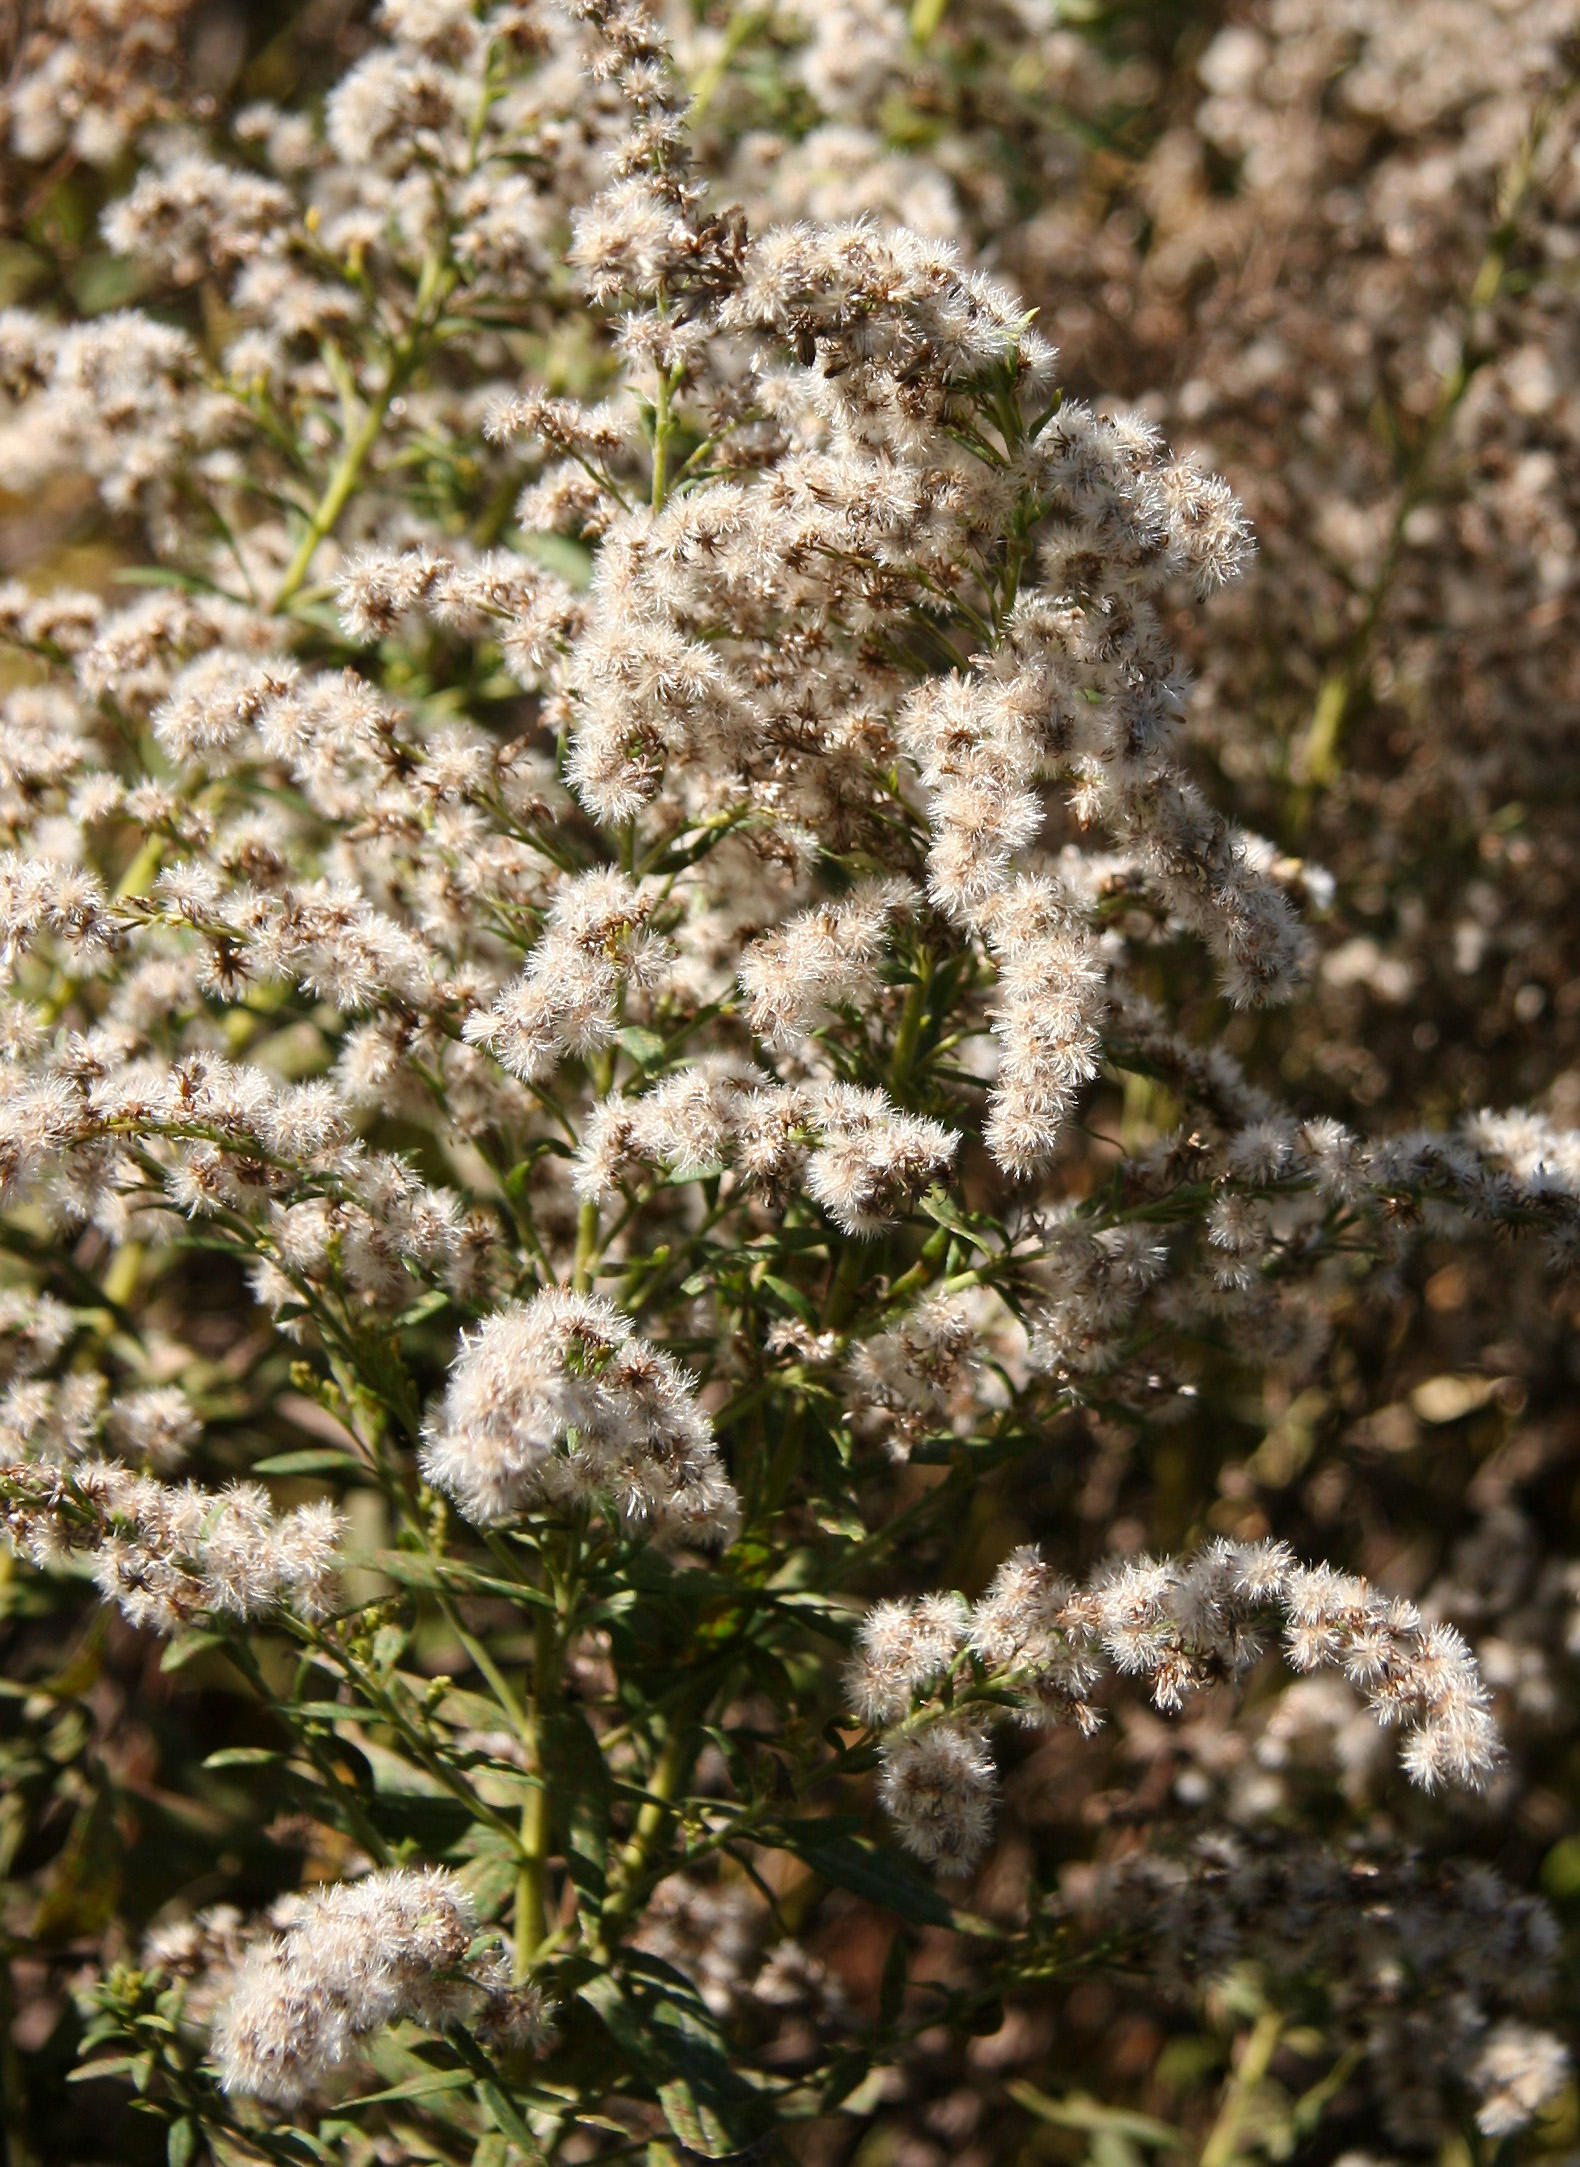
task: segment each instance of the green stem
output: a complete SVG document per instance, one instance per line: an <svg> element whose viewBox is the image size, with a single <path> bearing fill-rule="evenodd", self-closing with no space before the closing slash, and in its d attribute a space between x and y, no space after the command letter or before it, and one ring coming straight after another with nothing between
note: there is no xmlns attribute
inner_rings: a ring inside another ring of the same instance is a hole
<svg viewBox="0 0 1580 2167"><path fill-rule="evenodd" d="M559 1651L554 1616L540 1612L535 1622L534 1684L529 1734L535 1780L522 1805L520 1828L520 1858L516 1881L514 1962L517 1981L525 1980L547 1935L546 1881L552 1819L545 1755L545 1711L556 1686Z"/></svg>
<svg viewBox="0 0 1580 2167"><path fill-rule="evenodd" d="M161 832L155 831L145 837L117 884L115 895L117 900L128 900L146 896L159 872L167 838Z"/></svg>
<svg viewBox="0 0 1580 2167"><path fill-rule="evenodd" d="M831 1282L825 1317L827 1329L836 1330L841 1328L853 1310L870 1246L858 1237L847 1240L843 1246Z"/></svg>
<svg viewBox="0 0 1580 2167"><path fill-rule="evenodd" d="M272 613L279 614L295 599L305 582L316 550L335 528L359 482L362 470L378 439L392 403L419 365L425 343L458 277L455 266L443 266L435 253L430 252L420 276L413 321L392 345L382 387L368 405L359 424L349 436L295 554L271 603Z"/></svg>
<svg viewBox="0 0 1580 2167"><path fill-rule="evenodd" d="M573 1271L573 1286L578 1293L590 1290L598 1257L600 1216L598 1201L589 1198L578 1209L575 1261ZM615 1054L612 1048L596 1056L591 1065L591 1081L595 1101L607 1097L613 1088L615 1072Z"/></svg>
<svg viewBox="0 0 1580 2167"><path fill-rule="evenodd" d="M575 1260L573 1275L573 1285L577 1292L589 1292L592 1282L592 1267L598 1251L599 1219L599 1207L595 1198L583 1201L578 1210Z"/></svg>
<svg viewBox="0 0 1580 2167"><path fill-rule="evenodd" d="M891 1062L889 1083L890 1095L898 1100L904 1088L913 1065L927 1012L932 973L932 957L925 953L918 962L916 977L908 989L897 1032Z"/></svg>
<svg viewBox="0 0 1580 2167"><path fill-rule="evenodd" d="M392 363L381 391L367 407L361 422L348 441L270 606L275 615L285 610L304 584L316 551L335 527L359 481L363 467L376 442L403 377Z"/></svg>
<svg viewBox="0 0 1580 2167"><path fill-rule="evenodd" d="M546 1788L541 1780L531 1787L523 1804L520 1829L521 1857L516 1881L514 1961L515 1977L519 1983L529 1976L538 1951L547 1937L546 1894L546 1866L549 1844L550 1806Z"/></svg>
<svg viewBox="0 0 1580 2167"><path fill-rule="evenodd" d="M925 50L940 27L948 10L949 0L913 0L909 27L912 40L919 49Z"/></svg>
<svg viewBox="0 0 1580 2167"><path fill-rule="evenodd" d="M654 405L653 457L651 501L654 511L662 509L668 494L668 458L671 438L675 427L672 412L672 398L681 378L678 367L674 372L664 370L659 373Z"/></svg>
<svg viewBox="0 0 1580 2167"><path fill-rule="evenodd" d="M383 1689L376 1677L362 1666L342 1640L325 1637L318 1644L361 1696L362 1709L348 1711L354 1718L382 1721L402 1739L413 1759L434 1778L467 1810L474 1820L487 1824L514 1849L517 1833L503 1816L485 1803L470 1782L449 1766L442 1755L425 1739L395 1695Z"/></svg>
<svg viewBox="0 0 1580 2167"><path fill-rule="evenodd" d="M621 1851L602 1912L603 1929L626 1919L639 1905L646 1893L644 1882L672 1818L674 1799L689 1775L699 1742L689 1694L676 1711L654 1769L645 1787L649 1795L639 1810L632 1836Z"/></svg>
<svg viewBox="0 0 1580 2167"><path fill-rule="evenodd" d="M927 1239L916 1262L890 1286L887 1306L894 1307L931 1282L947 1253L952 1231L947 1226L939 1225Z"/></svg>
<svg viewBox="0 0 1580 2167"><path fill-rule="evenodd" d="M1246 2040L1241 2056L1227 2083L1220 2110L1199 2157L1199 2167L1230 2167L1237 2158L1240 2131L1257 2087L1263 2082L1282 2034L1283 2018L1279 2011L1269 2008L1261 2013Z"/></svg>
<svg viewBox="0 0 1580 2167"><path fill-rule="evenodd" d="M292 1703L279 1701L268 1684L249 1644L241 1634L228 1634L225 1653L247 1681L262 1705L274 1712L292 1732L297 1743L312 1764L327 1793L338 1803L345 1816L346 1829L379 1865L391 1864L389 1849L381 1833L371 1821L354 1791L342 1781L320 1739L312 1730L300 1729L292 1722Z"/></svg>
<svg viewBox="0 0 1580 2167"><path fill-rule="evenodd" d="M771 11L755 6L739 6L734 12L728 24L718 52L696 78L687 117L688 126L695 131L724 80L735 54L752 34L771 20Z"/></svg>
<svg viewBox="0 0 1580 2167"><path fill-rule="evenodd" d="M11 1946L0 1949L0 2130L3 2134L5 2157L9 2167L38 2167L38 2155L29 2138L26 2081L22 2059L12 2038L12 2024L18 2011L11 1961Z"/></svg>

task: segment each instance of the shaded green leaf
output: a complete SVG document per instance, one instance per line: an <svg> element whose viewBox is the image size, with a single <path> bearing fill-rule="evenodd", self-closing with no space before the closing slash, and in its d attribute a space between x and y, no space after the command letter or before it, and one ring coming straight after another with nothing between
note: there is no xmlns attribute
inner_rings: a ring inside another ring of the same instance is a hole
<svg viewBox="0 0 1580 2167"><path fill-rule="evenodd" d="M615 1789L602 1751L583 1712L569 1706L555 1710L545 1722L545 1744L550 1764L565 1776L555 1787L557 1838L566 1860L567 1869L578 1894L596 1906L601 1906L607 1893L606 1865L610 1844L610 1811Z"/></svg>
<svg viewBox="0 0 1580 2167"><path fill-rule="evenodd" d="M736 2133L705 2096L700 2094L688 2078L681 2076L662 2082L658 2088L658 2097L671 2131L689 2151L709 2159L726 2159L745 2148Z"/></svg>
<svg viewBox="0 0 1580 2167"><path fill-rule="evenodd" d="M891 1937L885 1961L880 1988L879 2009L880 2022L887 2028L896 2022L903 2006L908 1979L908 1950L903 1933L897 1930Z"/></svg>
<svg viewBox="0 0 1580 2167"><path fill-rule="evenodd" d="M639 1066L648 1066L663 1054L665 1041L659 1033L641 1026L627 1025L617 1033L619 1044Z"/></svg>
<svg viewBox="0 0 1580 2167"><path fill-rule="evenodd" d="M179 1635L167 1644L162 1653L159 1666L162 1672L171 1673L180 1670L205 1653L225 1647L225 1635L199 1630L192 1630Z"/></svg>
<svg viewBox="0 0 1580 2167"><path fill-rule="evenodd" d="M782 1305L791 1311L810 1327L815 1329L819 1321L808 1298L798 1289L789 1283L771 1274L764 1273L760 1284L772 1293Z"/></svg>
<svg viewBox="0 0 1580 2167"><path fill-rule="evenodd" d="M704 2157L721 2158L748 2149L762 2133L765 2119L762 2102L732 2065L717 2022L691 1982L672 1967L645 1952L632 1952L632 1970L622 1979L606 1973L591 1977L579 1991L636 2068L653 2082L674 2134Z"/></svg>
<svg viewBox="0 0 1580 2167"><path fill-rule="evenodd" d="M883 1851L845 1831L829 1820L787 1821L758 1839L791 1851L824 1879L916 1924L940 1926L989 1936L996 1931L988 1923L953 1906L942 1893L894 1853Z"/></svg>

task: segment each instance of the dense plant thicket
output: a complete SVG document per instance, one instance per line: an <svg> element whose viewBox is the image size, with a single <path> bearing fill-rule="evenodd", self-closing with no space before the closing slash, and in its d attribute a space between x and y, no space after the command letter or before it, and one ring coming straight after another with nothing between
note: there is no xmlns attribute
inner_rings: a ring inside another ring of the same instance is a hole
<svg viewBox="0 0 1580 2167"><path fill-rule="evenodd" d="M1576 939L1576 8L1567 0L1060 8L1051 0L645 10L633 0L404 0L259 11L40 0L0 37L0 553L0 1385L3 2128L11 2164L791 2158L819 2163L1560 2160L1578 2143L1567 1918L1580 1889L1580 1438L1572 1403L1580 1176Z"/></svg>

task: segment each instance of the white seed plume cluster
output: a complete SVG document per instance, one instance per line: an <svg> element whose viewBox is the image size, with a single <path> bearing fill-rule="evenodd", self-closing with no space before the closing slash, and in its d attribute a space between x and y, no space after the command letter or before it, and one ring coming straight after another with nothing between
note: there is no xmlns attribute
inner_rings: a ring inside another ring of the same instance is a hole
<svg viewBox="0 0 1580 2167"><path fill-rule="evenodd" d="M67 1470L20 1462L0 1470L4 1491L4 1528L16 1550L42 1566L76 1551L87 1553L97 1588L135 1624L168 1634L199 1617L258 1621L282 1605L309 1621L326 1615L334 1601L336 1556L344 1521L335 1506L320 1502L277 1516L262 1485L242 1482L216 1494L194 1483L170 1484L104 1461L84 1461Z"/></svg>
<svg viewBox="0 0 1580 2167"><path fill-rule="evenodd" d="M0 86L0 143L27 166L74 159L99 168L115 164L142 127L170 111L183 68L183 25L191 11L189 0L96 0L86 9L69 0L46 0L23 11L6 27L6 79Z"/></svg>
<svg viewBox="0 0 1580 2167"><path fill-rule="evenodd" d="M589 31L546 18L523 47L514 20L399 12L331 105L328 145L280 144L269 183L186 157L145 176L111 219L116 242L181 280L196 231L246 322L245 382L318 384L309 347L362 321L361 274L330 277L339 245L399 286L387 234L450 235L469 307L542 268L538 242L508 261L473 229L480 176L503 185L512 132L553 144L530 183L535 234L577 209L575 256L590 293L614 311L626 386L595 405L451 375L389 404L391 470L365 469L359 531L286 564L291 541L230 491L236 442L263 468L275 456L237 385L211 422L171 387L183 361L166 326L133 315L66 331L13 310L3 339L12 431L34 460L86 464L114 501L164 506L175 482L211 493L241 556L208 590L160 592L118 609L87 593L0 595L0 624L48 679L6 697L12 845L0 862L0 933L15 995L0 1170L10 1193L119 1242L151 1233L159 1206L246 1221L257 1295L307 1339L320 1307L401 1309L413 1280L497 1301L513 1273L493 1201L429 1182L355 1133L375 1109L432 1132L444 1159L488 1138L511 1163L592 1061L599 1105L572 1105L581 1198L613 1206L725 1166L747 1211L811 1199L844 1235L885 1231L979 1134L1008 1177L1029 1185L1052 1166L1078 1093L1130 1029L1129 955L1184 928L1206 940L1237 1000L1287 992L1301 943L1269 855L1210 812L1176 763L1185 689L1160 625L1167 587L1234 577L1247 539L1222 484L1169 457L1145 426L1056 399L1051 356L1014 296L936 240L863 222L751 232L710 210L692 176L652 27L622 15L597 95L579 101ZM538 699L564 762L435 709L399 712L364 673L304 667L286 601L318 569L334 574L353 641L421 639L427 622L477 644ZM588 595L520 554L420 532L383 537L406 426L474 430L479 403L532 482L520 516L595 543ZM1509 1139L1490 1123L1445 1169L1476 1216L1574 1220L1573 1152L1560 1137L1501 1189ZM911 1069L947 1034L900 1029L885 1084L850 1076L818 1034L890 1027L898 1001L947 982L963 1069L910 1104ZM318 1002L328 1072L285 1085L268 1062L216 1056L217 1020L258 996ZM1229 1201L1213 1220L1216 1273L1195 1271L1197 1307L1265 1309L1269 1261L1292 1237ZM1258 1150L1226 1135L1213 1179L1303 1183L1321 1155L1275 1139L1257 1110ZM180 780L105 760L109 713L145 723ZM575 1215L546 1159L533 1208L552 1280L571 1276L555 1225ZM1380 1209L1440 1171L1426 1142L1375 1161ZM638 401L686 412L687 461L665 465L645 448ZM57 971L91 992L64 1036L45 1027ZM1063 1373L1094 1333L1081 1319L1038 1340ZM674 1049L657 1076L631 1066L630 1031ZM597 194L598 161L636 117L617 180ZM1163 1191L1187 1185L1184 1142L1150 1171ZM864 869L826 894L822 866L842 854ZM318 218L304 258L283 199ZM1100 855L1074 839L1091 822L1109 831Z"/></svg>
<svg viewBox="0 0 1580 2167"><path fill-rule="evenodd" d="M898 878L860 882L846 898L802 911L773 933L761 937L746 950L736 974L749 1003L747 1015L752 1031L771 1048L793 1043L842 1006L856 1007L877 992L890 921L909 906L913 892L909 883Z"/></svg>
<svg viewBox="0 0 1580 2167"><path fill-rule="evenodd" d="M925 1296L892 1325L861 1340L850 1357L849 1377L859 1404L889 1417L889 1449L896 1458L904 1457L910 1443L944 1421L958 1398L973 1406L980 1381L980 1352L984 1338L981 1316L966 1296L935 1293Z"/></svg>
<svg viewBox="0 0 1580 2167"><path fill-rule="evenodd" d="M240 1965L235 1987L215 2026L216 2055L226 2089L285 2109L294 2106L342 2069L366 2037L404 2019L438 2032L458 2022L516 2046L541 2046L548 2030L542 1994L536 1987L512 1988L496 1951L471 1956L477 1925L475 1905L462 1883L443 1869L397 1869L326 1887L287 1903L284 1930L255 1943Z"/></svg>
<svg viewBox="0 0 1580 2167"><path fill-rule="evenodd" d="M766 1951L762 1944L774 1925L772 1913L753 1889L739 1882L704 1880L678 1873L661 1884L643 1922L639 1945L694 1981L706 2005L718 2017L744 2012L788 2011L834 2030L847 2012L840 1980L823 1962L794 1940L781 1939Z"/></svg>
<svg viewBox="0 0 1580 2167"><path fill-rule="evenodd" d="M850 1678L852 1703L863 1720L883 1732L881 1794L905 1844L923 1858L966 1867L981 1853L990 1830L995 1777L986 1734L1009 1698L1019 1719L1034 1725L1069 1723L1089 1732L1101 1721L1091 1696L1107 1673L1144 1679L1155 1707L1171 1712L1208 1685L1240 1679L1260 1660L1278 1630L1287 1662L1299 1674L1334 1668L1360 1693L1378 1722L1403 1729L1402 1762L1413 1781L1429 1789L1444 1781L1480 1788L1490 1779L1502 1753L1483 1684L1463 1637L1446 1625L1424 1623L1418 1610L1328 1566L1302 1567L1283 1544L1218 1540L1187 1561L1130 1560L1114 1566L1083 1590L1057 1579L1033 1547L1012 1554L976 1606L952 1595L878 1604L862 1625ZM995 1696L972 1709L969 1689L978 1682Z"/></svg>
<svg viewBox="0 0 1580 2167"><path fill-rule="evenodd" d="M861 833L879 807L862 767L903 747L917 765L929 825L925 861L930 896L990 957L1003 1058L988 1143L1012 1173L1045 1165L1077 1088L1095 1073L1105 974L1079 897L1027 863L1046 825L1045 789L1062 785L1079 820L1106 819L1161 904L1215 946L1237 999L1286 993L1299 965L1300 937L1282 894L1170 763L1184 693L1160 629L1154 597L1174 577L1231 578L1243 557L1244 534L1221 486L1169 461L1144 427L1046 406L1052 359L1008 293L961 269L948 247L860 226L770 234L747 246L719 312L717 351L686 356L689 370L718 369L721 396L752 370L767 442L742 446L733 472L637 511L607 509L589 622L562 671L575 725L568 773L587 807L607 822L757 811L782 828L787 849ZM801 913L747 950L739 970L753 1028L775 1047L871 986L887 920L904 893L888 880ZM973 566L1024 531L1010 547L1016 593L986 650L911 692L835 628L864 631L882 604L927 614L937 592L996 611ZM648 266L650 282L722 280L710 228L670 222L671 263ZM617 228L598 227L612 290L630 283ZM961 426L995 429L974 460L959 453ZM788 371L763 349L791 344L802 365Z"/></svg>
<svg viewBox="0 0 1580 2167"><path fill-rule="evenodd" d="M746 1067L744 1077L691 1068L637 1098L603 1101L589 1120L578 1158L577 1187L585 1198L600 1199L644 1164L692 1178L717 1162L730 1168L748 1191L772 1200L801 1191L820 1203L844 1234L873 1236L896 1219L923 1189L946 1173L958 1145L958 1136L935 1120L897 1108L884 1091L835 1081L804 1085L778 1083Z"/></svg>
<svg viewBox="0 0 1580 2167"><path fill-rule="evenodd" d="M649 983L666 956L665 944L644 929L655 899L645 896L620 872L612 870L584 874L561 885L548 914L544 933L520 979L500 994L487 1014L467 1017L466 1039L484 1046L513 1074L529 1082L552 1072L566 1054L584 1054L604 1047L617 1035L621 990Z"/></svg>
<svg viewBox="0 0 1580 2167"><path fill-rule="evenodd" d="M719 1462L710 1421L697 1403L687 1374L670 1357L635 1334L629 1320L603 1299L555 1289L490 1317L462 1346L421 1460L428 1479L455 1499L467 1517L482 1526L503 1522L535 1505L611 1501L622 1519L669 1537L718 1546L732 1540L738 1521L738 1500Z"/></svg>

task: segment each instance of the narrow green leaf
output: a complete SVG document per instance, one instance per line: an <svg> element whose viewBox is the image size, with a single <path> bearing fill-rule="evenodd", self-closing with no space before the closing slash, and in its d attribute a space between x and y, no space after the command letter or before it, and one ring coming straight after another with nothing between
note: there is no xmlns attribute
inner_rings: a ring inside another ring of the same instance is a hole
<svg viewBox="0 0 1580 2167"><path fill-rule="evenodd" d="M432 1561L407 1551L379 1550L351 1557L347 1562L379 1572L397 1584L418 1589L472 1590L498 1596L525 1607L554 1608L553 1596L519 1583L446 1560L442 1571Z"/></svg>
<svg viewBox="0 0 1580 2167"><path fill-rule="evenodd" d="M138 2057L128 2056L109 2057L78 2065L68 2073L66 2079L67 2083L85 2083L125 2075L135 2067Z"/></svg>
<svg viewBox="0 0 1580 2167"><path fill-rule="evenodd" d="M494 2081L480 2078L476 2081L478 2095L499 2131L520 2148L530 2163L541 2163L546 2159L543 2151L530 2129L502 2089Z"/></svg>
<svg viewBox="0 0 1580 2167"><path fill-rule="evenodd" d="M621 1980L607 1974L595 1975L580 1988L581 1998L595 2009L616 2043L655 2086L671 2128L683 2144L707 2158L723 2158L748 2149L763 2132L763 2105L732 2063L717 2020L685 1975L647 1952L631 1951L631 1971Z"/></svg>
<svg viewBox="0 0 1580 2167"><path fill-rule="evenodd" d="M116 585L156 588L171 588L195 593L214 594L217 590L213 581L197 575L157 566L126 566L115 569L110 576Z"/></svg>
<svg viewBox="0 0 1580 2167"><path fill-rule="evenodd" d="M476 2041L458 2024L447 2028L446 2037L475 2077L477 2095L499 2132L520 2147L532 2167L538 2167L546 2160L541 2145L513 2103L496 2080L491 2062Z"/></svg>
<svg viewBox="0 0 1580 2167"><path fill-rule="evenodd" d="M591 1726L580 1710L568 1705L555 1711L545 1722L545 1744L551 1766L564 1771L565 1782L555 1785L559 1840L570 1876L579 1896L600 1908L607 1894L606 1863L610 1846L610 1810L614 1792L608 1766Z"/></svg>
<svg viewBox="0 0 1580 2167"><path fill-rule="evenodd" d="M255 1463L251 1471L254 1475L310 1475L341 1472L367 1474L368 1470L363 1462L353 1454L332 1448L325 1447L286 1452Z"/></svg>
<svg viewBox="0 0 1580 2167"><path fill-rule="evenodd" d="M943 1188L935 1187L926 1192L919 1200L919 1209L936 1223L969 1239L975 1239L977 1228L983 1223L962 1210Z"/></svg>
<svg viewBox="0 0 1580 2167"><path fill-rule="evenodd" d="M446 1289L434 1288L427 1291L397 1315L393 1322L395 1330L410 1329L451 1307L452 1297Z"/></svg>
<svg viewBox="0 0 1580 2167"><path fill-rule="evenodd" d="M816 1327L818 1320L807 1297L797 1288L773 1275L764 1273L761 1285L770 1290L785 1307L789 1309L810 1327Z"/></svg>
<svg viewBox="0 0 1580 2167"><path fill-rule="evenodd" d="M225 1637L218 1633L193 1630L184 1633L171 1640L164 1648L160 1662L160 1671L168 1673L180 1670L205 1653L225 1646Z"/></svg>
<svg viewBox="0 0 1580 2167"><path fill-rule="evenodd" d="M471 2070L463 2067L424 2073L413 2077L398 2085L344 2102L344 2111L406 2099L421 2099L471 2087L476 2080Z"/></svg>

